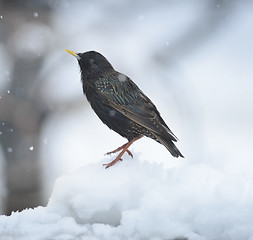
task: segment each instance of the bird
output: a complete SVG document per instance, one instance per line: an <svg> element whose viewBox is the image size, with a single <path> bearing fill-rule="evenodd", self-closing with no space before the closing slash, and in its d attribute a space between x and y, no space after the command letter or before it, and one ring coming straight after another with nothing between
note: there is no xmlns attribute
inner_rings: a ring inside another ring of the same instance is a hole
<svg viewBox="0 0 253 240"><path fill-rule="evenodd" d="M115 70L109 61L101 54L95 51L89 51L82 53L75 52L71 50L65 49L65 51L74 56L78 61L80 69L83 92L92 108L103 123L107 125L112 130L116 132L129 141L115 150L105 153L109 155L121 151L111 163L102 164L107 168L111 167L117 162L122 160L122 156L126 151L133 159L133 155L128 149L134 142L145 136L148 137L165 146L172 156L177 158L180 157L185 158L174 144L178 139L172 132L165 122L154 104L132 80L127 76Z"/></svg>

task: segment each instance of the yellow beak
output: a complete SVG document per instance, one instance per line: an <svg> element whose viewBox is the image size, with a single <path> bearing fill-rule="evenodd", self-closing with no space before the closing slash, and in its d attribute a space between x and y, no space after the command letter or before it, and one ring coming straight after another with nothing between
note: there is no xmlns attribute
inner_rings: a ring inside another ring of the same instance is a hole
<svg viewBox="0 0 253 240"><path fill-rule="evenodd" d="M71 50L66 49L64 50L78 59L78 60L81 59L79 55L75 52Z"/></svg>

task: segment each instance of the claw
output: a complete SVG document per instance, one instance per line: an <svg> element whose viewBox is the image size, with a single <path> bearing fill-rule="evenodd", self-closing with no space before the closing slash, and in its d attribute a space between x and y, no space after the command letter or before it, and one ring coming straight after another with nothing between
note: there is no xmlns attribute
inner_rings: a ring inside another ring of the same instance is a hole
<svg viewBox="0 0 253 240"><path fill-rule="evenodd" d="M133 159L133 154L131 153L132 152L127 149L126 151L130 157L131 156Z"/></svg>
<svg viewBox="0 0 253 240"><path fill-rule="evenodd" d="M125 144L124 144L120 147L119 147L116 149L112 151L106 153L106 155L110 155L119 151L123 149L124 149L127 144L126 142Z"/></svg>

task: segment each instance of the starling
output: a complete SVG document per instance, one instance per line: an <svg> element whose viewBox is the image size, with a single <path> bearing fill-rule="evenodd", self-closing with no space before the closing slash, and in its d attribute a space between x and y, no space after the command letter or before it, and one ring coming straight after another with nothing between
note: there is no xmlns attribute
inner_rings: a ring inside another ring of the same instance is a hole
<svg viewBox="0 0 253 240"><path fill-rule="evenodd" d="M104 124L122 136L128 139L128 142L115 150L107 153L110 154L121 151L117 157L111 162L107 164L104 164L106 168L110 167L120 160L122 160L122 155L126 152L132 157L133 157L132 153L128 150L129 146L134 142L144 136L151 138L159 143L164 145L174 157L184 157L173 143L177 141L177 137L173 134L160 115L156 107L152 102L128 76L116 71L105 57L99 53L94 51L90 51L82 53L77 53L70 50L65 50L77 59L80 67L83 90L92 108Z"/></svg>

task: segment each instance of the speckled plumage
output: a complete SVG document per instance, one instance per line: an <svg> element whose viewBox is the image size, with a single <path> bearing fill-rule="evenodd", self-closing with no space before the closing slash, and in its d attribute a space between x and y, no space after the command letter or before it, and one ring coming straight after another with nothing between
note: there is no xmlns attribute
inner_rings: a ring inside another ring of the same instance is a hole
<svg viewBox="0 0 253 240"><path fill-rule="evenodd" d="M103 55L94 51L90 51L83 53L75 53L79 63L81 71L81 78L83 86L83 91L91 105L91 106L103 123L107 125L111 129L118 133L123 137L127 138L129 142L140 137L145 136L151 138L164 145L174 157L183 157L183 156L173 143L177 141L176 137L169 128L161 117L157 109L150 99L145 95L131 79L123 74L116 71Z"/></svg>

